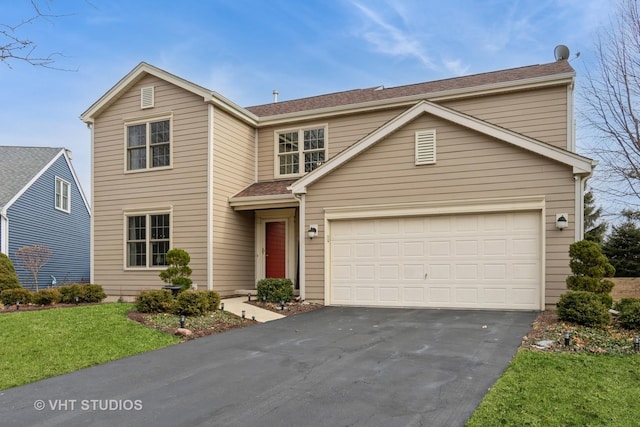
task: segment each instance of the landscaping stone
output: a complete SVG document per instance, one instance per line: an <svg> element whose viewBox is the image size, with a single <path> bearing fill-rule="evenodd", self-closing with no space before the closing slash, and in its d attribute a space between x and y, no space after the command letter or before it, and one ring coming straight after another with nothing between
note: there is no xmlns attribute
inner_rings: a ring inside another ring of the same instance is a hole
<svg viewBox="0 0 640 427"><path fill-rule="evenodd" d="M176 335L186 337L190 337L193 335L193 331L189 330L191 329L183 328L177 328L175 334Z"/></svg>

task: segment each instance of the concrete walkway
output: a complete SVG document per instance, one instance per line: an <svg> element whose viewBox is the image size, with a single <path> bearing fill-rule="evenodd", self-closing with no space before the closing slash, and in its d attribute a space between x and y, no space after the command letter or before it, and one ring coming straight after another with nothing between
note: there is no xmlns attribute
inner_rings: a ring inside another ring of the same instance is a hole
<svg viewBox="0 0 640 427"><path fill-rule="evenodd" d="M221 301L224 305L224 310L242 317L242 312L245 311L245 316L248 320L254 318L257 322L267 322L280 319L284 317L283 315L267 310L258 307L251 304L246 304L247 298L246 296L242 297L238 297L222 299Z"/></svg>

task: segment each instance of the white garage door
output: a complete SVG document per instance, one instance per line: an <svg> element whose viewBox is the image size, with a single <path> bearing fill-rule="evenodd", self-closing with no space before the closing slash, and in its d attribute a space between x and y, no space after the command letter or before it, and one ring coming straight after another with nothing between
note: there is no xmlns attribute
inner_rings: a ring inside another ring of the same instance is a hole
<svg viewBox="0 0 640 427"><path fill-rule="evenodd" d="M358 220L335 220L330 222L330 250L331 262L330 303L334 305L464 308L495 309L541 309L540 212L509 213L390 218Z"/></svg>

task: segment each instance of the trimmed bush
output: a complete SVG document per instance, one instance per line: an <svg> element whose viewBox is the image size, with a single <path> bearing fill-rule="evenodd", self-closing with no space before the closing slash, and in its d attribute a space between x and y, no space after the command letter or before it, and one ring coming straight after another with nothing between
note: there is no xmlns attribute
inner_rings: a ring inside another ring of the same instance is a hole
<svg viewBox="0 0 640 427"><path fill-rule="evenodd" d="M192 270L188 265L190 261L190 256L184 249L174 248L167 251L166 257L166 261L169 266L164 271L160 272L159 276L165 283L181 287L181 292L190 289L192 284L190 277Z"/></svg>
<svg viewBox="0 0 640 427"><path fill-rule="evenodd" d="M61 295L61 303L71 304L80 303L81 289L79 284L73 284L71 285L67 285L59 287L58 289ZM78 298L76 302L76 297Z"/></svg>
<svg viewBox="0 0 640 427"><path fill-rule="evenodd" d="M169 290L163 289L157 290L149 290L143 291L136 297L135 304L136 310L141 313L159 313L170 312L174 301L172 294Z"/></svg>
<svg viewBox="0 0 640 427"><path fill-rule="evenodd" d="M279 303L281 301L288 302L293 299L293 284L291 280L283 278L284 279L267 278L259 281L257 287L257 293L258 301L263 301L275 303Z"/></svg>
<svg viewBox="0 0 640 427"><path fill-rule="evenodd" d="M598 296L603 304L608 309L612 308L613 302L613 298L610 294L606 293L606 294L597 293L596 295Z"/></svg>
<svg viewBox="0 0 640 427"><path fill-rule="evenodd" d="M200 316L212 310L210 298L207 291L199 291L187 290L179 293L174 302L171 309L172 313L177 315L194 316Z"/></svg>
<svg viewBox="0 0 640 427"><path fill-rule="evenodd" d="M603 327L610 323L611 319L607 307L604 305L600 296L592 292L584 291L569 291L561 296L557 305L558 315L561 320L571 322L590 327Z"/></svg>
<svg viewBox="0 0 640 427"><path fill-rule="evenodd" d="M28 290L21 287L19 288L15 288L3 290L0 294L0 298L4 305L14 305L18 301L22 304L27 304L31 303L32 297L32 293Z"/></svg>
<svg viewBox="0 0 640 427"><path fill-rule="evenodd" d="M42 289L32 294L32 302L37 305L49 305L56 304L60 302L62 297L60 292L55 288L51 288L49 289Z"/></svg>
<svg viewBox="0 0 640 427"><path fill-rule="evenodd" d="M639 304L640 302L640 298L623 298L615 304L614 307L615 310L620 312L625 311L626 307L632 305L633 305L638 302Z"/></svg>
<svg viewBox="0 0 640 427"><path fill-rule="evenodd" d="M221 299L219 294L216 292L211 290L211 291L207 290L209 291L203 291L201 292L205 293L208 300L209 305L208 306L208 311L214 311L218 310L220 302Z"/></svg>
<svg viewBox="0 0 640 427"><path fill-rule="evenodd" d="M105 299L106 295L101 285L93 284L80 284L81 292L81 298L82 302L89 303L98 303Z"/></svg>
<svg viewBox="0 0 640 427"><path fill-rule="evenodd" d="M100 285L94 284L73 284L59 287L58 289L61 295L61 302L66 304L85 303L98 303L105 299L106 295Z"/></svg>
<svg viewBox="0 0 640 427"><path fill-rule="evenodd" d="M15 271L14 266L12 262L6 254L0 253L0 292L9 289L21 288L18 277Z"/></svg>
<svg viewBox="0 0 640 427"><path fill-rule="evenodd" d="M566 279L567 288L574 291L588 291L601 294L609 294L615 284L611 281L603 278L608 277L613 277L615 273L615 268L611 265L599 246L595 243L587 240L571 243L569 252L570 258L570 267L573 274Z"/></svg>
<svg viewBox="0 0 640 427"><path fill-rule="evenodd" d="M635 330L640 329L640 300L634 299L625 303L620 311L618 316L618 320L621 326L627 329Z"/></svg>

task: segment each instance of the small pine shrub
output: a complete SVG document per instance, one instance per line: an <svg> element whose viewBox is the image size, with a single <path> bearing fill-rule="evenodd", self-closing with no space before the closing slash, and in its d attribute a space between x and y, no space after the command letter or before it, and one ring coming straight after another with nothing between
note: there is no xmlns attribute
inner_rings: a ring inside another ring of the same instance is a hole
<svg viewBox="0 0 640 427"><path fill-rule="evenodd" d="M189 316L199 316L211 311L212 311L210 298L207 291L201 291L187 290L179 293L175 300L171 310L173 314Z"/></svg>
<svg viewBox="0 0 640 427"><path fill-rule="evenodd" d="M188 265L190 261L190 255L184 249L174 248L166 252L166 261L169 266L164 271L160 272L159 276L165 283L181 287L181 292L190 289L193 281L188 277L192 274L192 270Z"/></svg>
<svg viewBox="0 0 640 427"><path fill-rule="evenodd" d="M603 304L608 309L612 308L613 302L613 298L610 294L606 293L607 294L600 293L595 294L598 296Z"/></svg>
<svg viewBox="0 0 640 427"><path fill-rule="evenodd" d="M614 305L614 309L619 312L625 311L625 310L629 305L633 305L636 303L640 303L640 298L623 298Z"/></svg>
<svg viewBox="0 0 640 427"><path fill-rule="evenodd" d="M101 285L95 284L80 284L81 291L80 292L82 302L89 303L98 303L105 299L106 295Z"/></svg>
<svg viewBox="0 0 640 427"><path fill-rule="evenodd" d="M603 327L610 323L611 319L608 309L603 303L601 298L596 293L585 291L569 291L561 296L557 304L558 316L560 320L571 322L590 327Z"/></svg>
<svg viewBox="0 0 640 427"><path fill-rule="evenodd" d="M169 290L163 289L149 290L143 291L136 297L135 304L136 310L141 313L161 313L170 312L174 301L172 294Z"/></svg>
<svg viewBox="0 0 640 427"><path fill-rule="evenodd" d="M583 240L571 244L569 252L570 258L570 267L573 274L566 279L567 289L575 291L588 291L600 294L606 294L610 293L615 284L611 281L604 278L607 277L613 277L615 273L615 269L603 253L599 245L591 241Z"/></svg>
<svg viewBox="0 0 640 427"><path fill-rule="evenodd" d="M66 304L87 303L98 303L105 299L106 295L100 285L94 284L72 284L59 287L58 289L61 295L61 302Z"/></svg>
<svg viewBox="0 0 640 427"><path fill-rule="evenodd" d="M14 305L18 301L22 304L27 304L31 303L32 299L32 293L28 290L24 288L20 287L19 288L15 288L3 290L0 294L0 299L4 305Z"/></svg>
<svg viewBox="0 0 640 427"><path fill-rule="evenodd" d="M625 303L619 311L618 320L620 324L623 328L632 330L636 330L640 329L640 300L634 298L633 301L629 301Z"/></svg>
<svg viewBox="0 0 640 427"><path fill-rule="evenodd" d="M258 301L263 301L275 303L279 303L281 301L288 302L293 299L293 282L289 279L281 279L269 278L267 279L263 279L258 282L257 289L257 293Z"/></svg>
<svg viewBox="0 0 640 427"><path fill-rule="evenodd" d="M57 288L51 288L49 289L42 289L32 294L32 302L37 305L50 305L59 303L61 300L61 295Z"/></svg>
<svg viewBox="0 0 640 427"><path fill-rule="evenodd" d="M0 253L0 293L4 290L9 289L21 288L18 277L15 271L14 266L12 262L6 254Z"/></svg>
<svg viewBox="0 0 640 427"><path fill-rule="evenodd" d="M208 306L208 311L214 311L218 310L220 304L220 300L221 300L220 296L217 292L210 290L212 291L202 291L205 293L208 300L209 305Z"/></svg>
<svg viewBox="0 0 640 427"><path fill-rule="evenodd" d="M81 291L80 284L73 284L71 285L67 285L59 287L58 289L61 295L61 302L67 304L71 304L80 303Z"/></svg>

